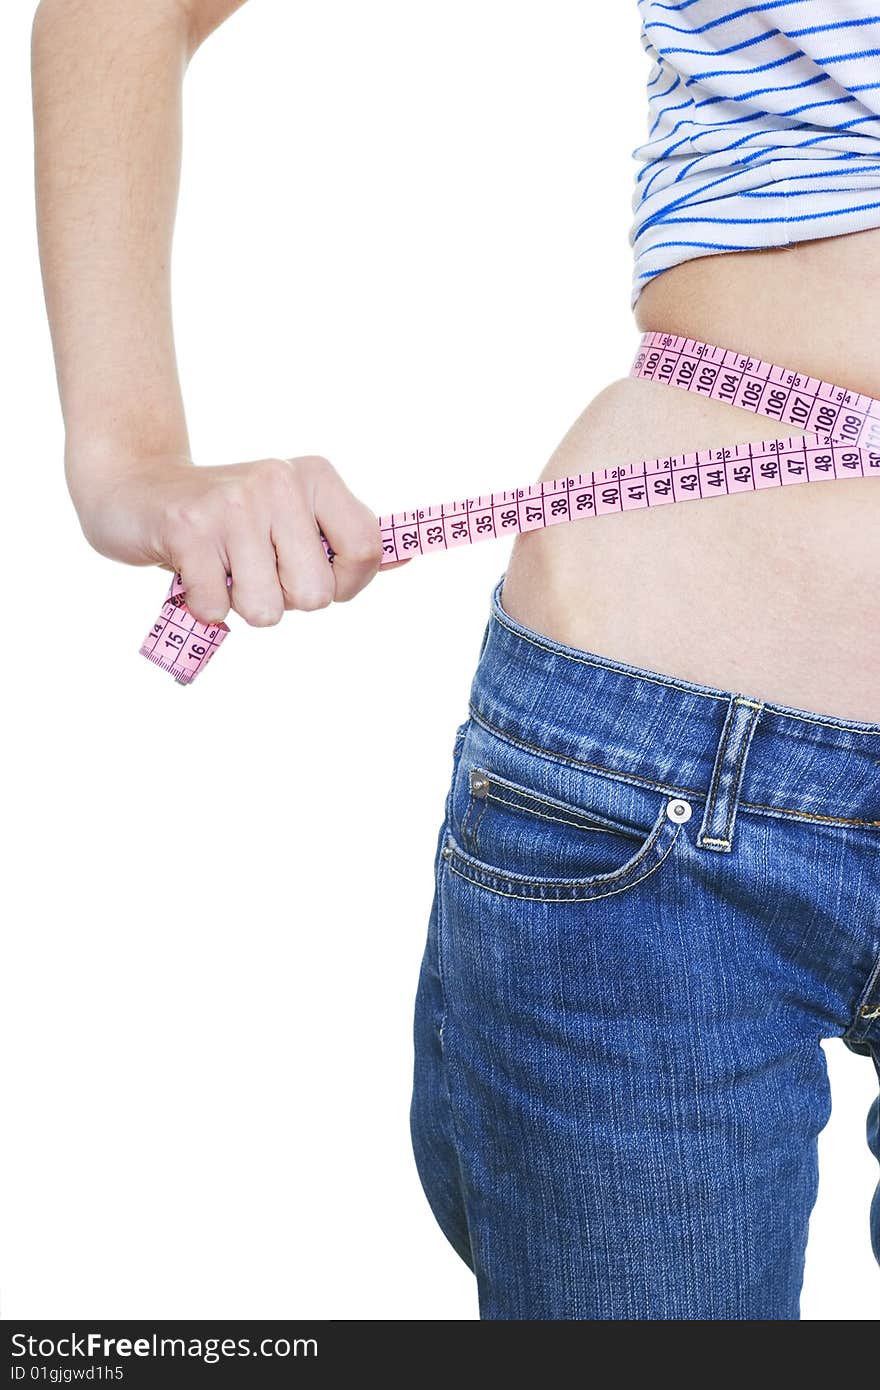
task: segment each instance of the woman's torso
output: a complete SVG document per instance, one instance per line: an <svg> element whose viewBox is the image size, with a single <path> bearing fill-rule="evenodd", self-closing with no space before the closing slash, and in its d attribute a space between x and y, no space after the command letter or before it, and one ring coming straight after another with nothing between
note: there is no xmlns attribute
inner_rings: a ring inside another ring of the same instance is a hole
<svg viewBox="0 0 880 1390"><path fill-rule="evenodd" d="M515 619L564 643L647 668L803 709L857 720L880 721L880 635L876 595L880 566L880 485L876 479L854 479L822 485L743 494L707 502L608 516L593 525L554 527L517 537L506 572L501 602ZM783 247L700 257L666 270L645 286L634 311L639 331L662 330L714 343L880 398L880 228ZM659 455L772 437L783 432L761 416L648 381L620 378L607 387L580 416L539 475L544 479Z"/></svg>

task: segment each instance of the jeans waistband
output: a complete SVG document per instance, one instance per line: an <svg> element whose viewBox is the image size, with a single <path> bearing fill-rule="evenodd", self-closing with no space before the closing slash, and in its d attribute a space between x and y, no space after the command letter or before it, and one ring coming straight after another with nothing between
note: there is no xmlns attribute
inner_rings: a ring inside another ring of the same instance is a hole
<svg viewBox="0 0 880 1390"><path fill-rule="evenodd" d="M705 802L699 842L705 849L729 849L736 809L880 831L880 723L850 721L761 700L752 694L706 686L567 646L518 623L501 606L502 575L493 589L490 614L470 692L471 714L489 727L531 749L597 771Z"/></svg>

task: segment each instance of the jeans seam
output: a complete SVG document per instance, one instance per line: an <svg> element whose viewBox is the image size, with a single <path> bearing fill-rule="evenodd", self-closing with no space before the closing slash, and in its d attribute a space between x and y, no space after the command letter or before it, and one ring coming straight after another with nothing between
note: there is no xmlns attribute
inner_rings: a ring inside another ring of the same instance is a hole
<svg viewBox="0 0 880 1390"><path fill-rule="evenodd" d="M630 824L624 825L610 818L575 805L560 798L555 798L546 793L521 786L492 769L475 764L470 771L483 775L488 782L499 790L512 793L512 797L508 799L491 791L485 792L485 798L527 814L581 829L603 831L639 838L653 829L653 822L647 831Z"/></svg>
<svg viewBox="0 0 880 1390"><path fill-rule="evenodd" d="M510 800L487 793L484 799L513 809L522 811L525 815L532 816L563 825L570 826L588 833L592 831L616 834L623 836L625 832L591 822L589 816L585 815L583 820L554 815L545 810L538 810L533 806L524 805L514 800ZM549 804L537 796L533 799L541 805Z"/></svg>
<svg viewBox="0 0 880 1390"><path fill-rule="evenodd" d="M469 843L468 832L468 822L474 806L474 799L472 795L468 798L459 828L463 844Z"/></svg>
<svg viewBox="0 0 880 1390"><path fill-rule="evenodd" d="M540 634L532 635L530 631L522 627L513 627L503 609L491 615L495 621L514 636L552 654L565 659L657 685L720 702L728 702L730 694L720 690L701 689L694 684L669 678L633 667L627 670L627 663L598 660L593 657L579 655L575 649L567 649L564 644L535 640ZM865 720L857 723L821 719L787 706L779 705L772 702L763 702L765 710L786 718L841 732L852 732L880 739L880 728L865 727Z"/></svg>
<svg viewBox="0 0 880 1390"><path fill-rule="evenodd" d="M461 1199L472 1262L475 1258L471 1215L467 1198L467 1179L462 1160L463 1148L455 1108L450 1062L444 1034L450 1011L443 967L443 945L445 938L445 920L443 887L446 858L441 854L436 875L438 942L437 962L442 1004L442 1011L438 1029L438 1040L441 1066L445 1088L461 1192Z"/></svg>
<svg viewBox="0 0 880 1390"><path fill-rule="evenodd" d="M480 812L473 829L473 837L474 853L476 857L479 853L479 831L488 806L489 798L485 796Z"/></svg>
<svg viewBox="0 0 880 1390"><path fill-rule="evenodd" d="M637 851L623 866L607 875L600 876L607 881L633 871L653 849L666 827L667 818L664 812L658 815L645 840ZM565 879L555 880L533 879L526 875L500 872L496 875L494 870L488 865L485 871L491 876L495 875L505 881L526 882L537 882L554 887L574 885L581 881L585 885L590 875L579 881L576 877L573 881ZM456 844L451 833L449 837Z"/></svg>
<svg viewBox="0 0 880 1390"><path fill-rule="evenodd" d="M501 882L534 886L537 890L537 898L544 889L563 888L588 888L590 882L599 881L604 884L631 876L657 846L671 823L664 808L658 815L646 839L635 853L617 869L603 874L555 880L539 878L496 870L490 865L485 865L457 843L451 831L447 834L447 847L450 852L443 856L453 862L457 858L467 865L470 858L474 860L472 871L482 873L485 877ZM672 841L676 838L684 822L674 822Z"/></svg>
<svg viewBox="0 0 880 1390"><path fill-rule="evenodd" d="M803 819L836 825L846 825L880 829L880 820L874 820L840 817L791 808L772 807L761 803L753 803L742 801L739 803L740 809L749 809L761 814L765 813L782 817Z"/></svg>
<svg viewBox="0 0 880 1390"><path fill-rule="evenodd" d="M452 796L455 779L458 770L460 753L467 730L469 718L459 726L453 743L452 758L452 779L447 794L442 832L439 841L435 872L437 899L437 968L442 1007L437 1031L442 1055L443 1049L443 1033L447 1012L447 1000L443 969L443 942L444 938L443 901L441 889L442 874L445 861L442 850L451 822Z"/></svg>
<svg viewBox="0 0 880 1390"><path fill-rule="evenodd" d="M521 747L537 754L556 764L585 768L609 779L671 795L677 794L705 801L706 791L672 784L612 769L600 764L558 753L535 744L494 724L471 703L471 716L475 722L515 747ZM880 820L841 817L822 813L815 813L795 808L777 807L740 800L739 810L750 810L787 819L801 819L833 825L849 825L880 829Z"/></svg>
<svg viewBox="0 0 880 1390"><path fill-rule="evenodd" d="M860 1018L861 1013L870 1003L876 987L880 981L880 954L879 952L872 968L869 973L867 981L856 1001L852 1014L852 1021L844 1034L844 1038L859 1041L871 1031L875 1020Z"/></svg>
<svg viewBox="0 0 880 1390"><path fill-rule="evenodd" d="M714 813L715 805L724 765L724 759L735 717L734 705L731 701L725 722L721 745L716 754L713 771L707 796L703 819L707 829ZM726 838L714 841L720 844L727 843Z"/></svg>
<svg viewBox="0 0 880 1390"><path fill-rule="evenodd" d="M757 723L760 718L763 706L752 701L738 698L736 704L748 704L754 711L742 735L740 751L738 756L731 783L730 802L724 832L724 837L730 841L739 800L739 793L745 759L751 747L753 737Z"/></svg>
<svg viewBox="0 0 880 1390"><path fill-rule="evenodd" d="M471 704L471 712L475 722L515 747L521 747L538 754L554 763L591 770L612 780L625 782L631 785L661 792L668 795L678 794L684 796L705 799L705 792L683 786L667 784L656 780L614 770L599 764L558 753L535 744L494 724Z"/></svg>
<svg viewBox="0 0 880 1390"><path fill-rule="evenodd" d="M599 901L610 896L630 890L644 881L661 867L671 852L677 841L681 826L677 824L670 841L659 860L643 873L605 892L587 893L562 897L543 897L539 894L520 894L507 892L471 877L455 866L454 855L448 861L449 870L462 879L476 886L504 897L525 901L557 904ZM487 877L493 877L499 882L517 882L515 878L487 873ZM626 873L628 879L635 866L630 866ZM643 863L643 857L639 857L638 863Z"/></svg>
<svg viewBox="0 0 880 1390"><path fill-rule="evenodd" d="M452 819L453 795L458 772L460 754L470 720L470 717L464 722L457 731L453 747L453 772L446 803L446 827L451 827ZM462 838L465 838L465 828L470 810L470 802L466 808L461 827Z"/></svg>

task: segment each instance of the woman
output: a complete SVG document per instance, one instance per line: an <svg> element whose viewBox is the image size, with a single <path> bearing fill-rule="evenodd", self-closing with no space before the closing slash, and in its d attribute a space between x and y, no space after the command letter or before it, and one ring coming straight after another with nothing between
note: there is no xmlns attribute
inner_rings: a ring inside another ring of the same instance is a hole
<svg viewBox="0 0 880 1390"><path fill-rule="evenodd" d="M830 1109L821 1039L838 1035L880 1063L880 625L876 603L853 600L877 589L880 489L866 477L828 487L774 489L711 504L622 513L594 526L553 527L519 536L492 605L438 845L437 887L417 1004L413 1137L422 1180L441 1227L478 1275L483 1318L796 1319L808 1223L817 1185L816 1140ZM651 139L636 152L633 300L638 327L702 339L880 397L880 18L869 5L713 3L643 4L643 42L653 56ZM594 399L549 460L541 478L788 433L758 415L649 381L623 378ZM868 1136L880 1158L876 1104ZM880 1259L880 1193L872 1233Z"/></svg>
<svg viewBox="0 0 880 1390"><path fill-rule="evenodd" d="M875 602L880 489L861 477L824 488L772 488L705 506L656 508L607 517L600 527L554 527L519 537L492 603L437 843L436 890L417 1001L413 1141L422 1182L443 1230L477 1275L482 1317L490 1319L795 1319L816 1176L816 1140L829 1112L821 1039L842 1036L854 1051L880 1058L880 655ZM241 0L158 0L138 6L41 0L33 33L40 247L65 420L67 481L88 540L110 557L182 570L190 610L207 623L234 609L254 625L354 596L376 573L381 555L375 520L324 459L268 460L193 470L172 348L168 264L177 185L181 75L192 52ZM633 306L638 327L709 342L880 398L875 328L880 304L880 21L864 0L735 5L726 0L641 5L644 43L652 56L651 121L635 191ZM775 437L767 418L650 380L615 379L585 410L546 465L544 479L660 455ZM99 85L87 80L110 43L116 59ZM337 553L328 567L315 522ZM876 1105L868 1136L880 1150Z"/></svg>

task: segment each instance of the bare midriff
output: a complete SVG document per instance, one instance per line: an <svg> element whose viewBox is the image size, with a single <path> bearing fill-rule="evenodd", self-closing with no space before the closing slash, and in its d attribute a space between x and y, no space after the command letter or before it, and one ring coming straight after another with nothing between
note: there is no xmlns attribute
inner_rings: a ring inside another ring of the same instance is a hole
<svg viewBox="0 0 880 1390"><path fill-rule="evenodd" d="M640 667L796 708L855 721L880 722L880 480L859 478L607 516L594 522L553 527L516 537L501 594L503 608L516 620L560 642ZM880 228L786 247L701 257L670 269L646 284L634 311L638 331L663 330L720 345L880 398ZM645 458L797 433L740 408L700 398L667 386L623 376L611 382L584 410L547 462L541 480Z"/></svg>

